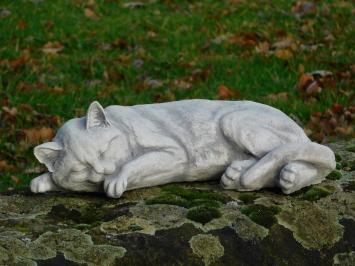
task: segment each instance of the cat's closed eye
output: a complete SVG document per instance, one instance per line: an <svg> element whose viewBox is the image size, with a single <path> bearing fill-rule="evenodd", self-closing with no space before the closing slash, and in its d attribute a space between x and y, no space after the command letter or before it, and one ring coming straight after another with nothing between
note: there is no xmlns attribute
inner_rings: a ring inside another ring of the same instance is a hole
<svg viewBox="0 0 355 266"><path fill-rule="evenodd" d="M73 166L71 170L73 172L82 172L88 170L90 167L87 165L76 165L78 166Z"/></svg>

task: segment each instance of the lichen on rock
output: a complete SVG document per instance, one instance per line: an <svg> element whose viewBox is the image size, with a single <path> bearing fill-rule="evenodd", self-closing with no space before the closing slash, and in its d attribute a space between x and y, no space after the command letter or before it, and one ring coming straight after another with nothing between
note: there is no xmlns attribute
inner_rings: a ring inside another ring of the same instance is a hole
<svg viewBox="0 0 355 266"><path fill-rule="evenodd" d="M38 237L35 241L29 241L25 242L19 239L5 236L0 236L0 248L4 252L1 258L4 265L10 265L18 261L25 260L32 264L36 265L35 261L46 260L57 256L58 252L63 253L65 258L70 261L78 263L84 263L90 266L99 265L113 265L116 259L122 258L127 250L122 247L107 245L95 245L89 235L85 234L78 230L74 229L67 229L56 232L47 232Z"/></svg>
<svg viewBox="0 0 355 266"><path fill-rule="evenodd" d="M193 236L189 242L190 246L193 251L193 253L202 258L203 262L207 266L216 261L221 257L224 255L224 248L221 244L217 236L214 236L210 234L199 234L194 236Z"/></svg>
<svg viewBox="0 0 355 266"><path fill-rule="evenodd" d="M326 247L330 247L341 239L343 232L343 227L338 222L338 217L332 212L330 212L321 208L316 204L305 201L301 201L293 204L293 206L284 210L277 215L278 223L292 231L296 240L306 248L315 249L321 249Z"/></svg>
<svg viewBox="0 0 355 266"><path fill-rule="evenodd" d="M348 253L339 253L334 256L333 261L333 265L336 266L351 266L355 265L355 251L352 251Z"/></svg>

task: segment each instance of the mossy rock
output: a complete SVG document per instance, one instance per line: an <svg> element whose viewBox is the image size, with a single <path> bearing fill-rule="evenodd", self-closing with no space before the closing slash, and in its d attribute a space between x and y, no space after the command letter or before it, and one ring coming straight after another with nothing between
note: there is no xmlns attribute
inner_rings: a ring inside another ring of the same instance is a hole
<svg viewBox="0 0 355 266"><path fill-rule="evenodd" d="M347 192L351 192L355 191L355 181L353 180L351 181L350 181L347 183L343 185L343 190Z"/></svg>
<svg viewBox="0 0 355 266"><path fill-rule="evenodd" d="M209 191L200 189L190 188L192 189L187 189L183 187L176 185L169 185L161 189L163 190L163 191L171 194L179 196L187 200L204 199L209 200L220 201L221 203L225 203L229 201L229 197L221 193L213 192L215 191Z"/></svg>
<svg viewBox="0 0 355 266"><path fill-rule="evenodd" d="M309 201L316 201L324 197L326 197L332 194L333 193L324 188L320 187L310 187L305 193L301 195L301 199Z"/></svg>
<svg viewBox="0 0 355 266"><path fill-rule="evenodd" d="M275 215L279 213L281 209L279 207L275 206L267 207L263 205L257 204L255 205L243 206L240 211L245 215L249 217L254 222L267 228L270 228L273 224L277 222Z"/></svg>
<svg viewBox="0 0 355 266"><path fill-rule="evenodd" d="M245 203L250 204L248 203L253 203L255 199L259 198L259 196L254 193L251 193L245 192L238 195L238 199L244 202Z"/></svg>
<svg viewBox="0 0 355 266"><path fill-rule="evenodd" d="M331 172L326 178L326 179L333 180L339 180L342 176L341 172L337 170L335 170Z"/></svg>
<svg viewBox="0 0 355 266"><path fill-rule="evenodd" d="M221 212L216 208L214 207L203 205L201 206L199 206L191 208L187 213L186 217L191 220L197 222L202 223L200 224L205 224L216 218L218 218L222 216Z"/></svg>
<svg viewBox="0 0 355 266"><path fill-rule="evenodd" d="M174 205L186 208L190 208L203 205L212 207L217 208L221 207L221 203L220 201L202 198L203 199L200 198L188 200L179 196L165 192L163 192L163 193L155 197L146 200L146 204L150 205L157 204L163 204Z"/></svg>
<svg viewBox="0 0 355 266"><path fill-rule="evenodd" d="M342 161L342 157L337 153L335 153L335 158L336 162L341 162Z"/></svg>
<svg viewBox="0 0 355 266"><path fill-rule="evenodd" d="M351 145L347 147L346 146L346 150L350 152L354 152L355 154L355 145Z"/></svg>
<svg viewBox="0 0 355 266"><path fill-rule="evenodd" d="M150 205L157 204L163 204L174 205L183 207L187 208L189 204L189 202L185 199L179 196L173 194L167 193L163 193L159 195L154 197L147 200L146 199L146 204Z"/></svg>

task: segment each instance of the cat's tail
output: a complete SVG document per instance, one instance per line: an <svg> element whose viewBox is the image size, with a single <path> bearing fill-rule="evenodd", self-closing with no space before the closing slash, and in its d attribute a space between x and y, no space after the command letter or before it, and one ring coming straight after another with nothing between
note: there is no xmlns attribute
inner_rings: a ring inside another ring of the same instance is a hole
<svg viewBox="0 0 355 266"><path fill-rule="evenodd" d="M275 181L275 177L278 176L282 168L288 163L296 161L301 161L309 163L315 167L322 170L323 173L327 174L336 168L336 164L334 152L329 148L314 142L298 142L296 143L288 143L280 146L272 150L263 157L254 165L243 174L241 180L247 180L253 183L257 188L261 188L268 184L272 186Z"/></svg>

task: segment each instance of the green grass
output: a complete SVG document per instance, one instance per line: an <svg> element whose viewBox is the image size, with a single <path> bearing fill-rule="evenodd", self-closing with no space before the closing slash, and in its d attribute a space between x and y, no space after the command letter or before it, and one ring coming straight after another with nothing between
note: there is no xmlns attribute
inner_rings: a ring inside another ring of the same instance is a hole
<svg viewBox="0 0 355 266"><path fill-rule="evenodd" d="M0 168L0 189L25 186L35 174L26 174L38 164L32 154L33 142L29 143L23 136L23 129L46 126L56 129L69 118L83 115L90 102L98 99L104 106L114 104L127 105L195 98L218 99L218 86L223 85L240 92L240 98L257 101L272 105L298 117L304 125L312 112L327 110L334 102L347 106L351 98L349 94L353 86L351 67L354 61L354 22L351 18L354 5L348 1L341 5L336 1L317 1L317 13L298 18L291 12L293 1L282 0L268 1L243 1L234 5L227 1L159 1L148 3L140 8L124 8L122 4L128 1L98 0L92 8L99 18L93 19L84 16L87 0L61 1L21 1L3 0L0 4L0 9L11 11L10 15L0 20L0 161L6 161L15 168ZM228 42L232 35L242 35L249 32L256 34L258 39L272 44L290 35L298 44L318 45L317 51L304 51L298 47L291 58L286 61L275 56L257 53L254 47ZM335 88L327 88L314 100L305 100L293 89L299 78L301 65L308 72L321 69L329 70L336 74L337 83ZM54 56L42 53L42 47L49 42L59 42L64 49ZM288 92L288 100L270 100L265 96L280 92ZM8 116L2 107L17 108L17 115ZM149 80L161 81L161 87L149 86ZM327 42L323 39L330 33L334 36L334 40ZM327 4L329 8L329 14L325 15L322 7ZM62 91L53 92L53 87L61 87ZM140 67L136 67L140 61L144 64ZM218 39L228 39L218 43Z"/></svg>

